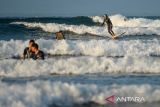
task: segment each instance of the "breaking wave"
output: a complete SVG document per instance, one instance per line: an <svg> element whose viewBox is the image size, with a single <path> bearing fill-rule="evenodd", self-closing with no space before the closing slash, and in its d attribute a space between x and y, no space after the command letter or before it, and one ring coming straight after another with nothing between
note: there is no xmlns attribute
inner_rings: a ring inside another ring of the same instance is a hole
<svg viewBox="0 0 160 107"><path fill-rule="evenodd" d="M71 75L90 74L110 73L115 74L132 74L136 73L141 74L145 74L150 73L155 74L160 73L159 68L160 70L160 63L159 65L160 60L156 61L149 57L131 57L128 56L120 59L109 58L103 57L98 58L94 57L83 57L59 58L47 59L44 61L25 60L25 61L18 60L14 60L12 59L0 61L0 75L3 76L20 77L24 77L46 75L50 75L54 74L59 75Z"/></svg>
<svg viewBox="0 0 160 107"><path fill-rule="evenodd" d="M159 44L158 40L152 40L146 43L142 41L138 40L122 41L93 40L87 41L70 41L64 40L60 41L50 40L39 39L35 41L40 45L40 48L45 52L51 54L56 57L48 58L44 61L40 61L26 60L24 61L11 59L11 58L6 59L4 58L15 54L19 54L23 53L23 50L28 43L28 41L15 40L7 41L0 41L0 47L2 51L0 51L1 58L0 63L0 76L30 76L39 75L62 74L79 74L110 73L159 73L160 65L160 61L159 57L155 58L150 56L151 53L156 55L160 53ZM62 57L57 58L56 55L66 56L64 55L74 55L75 57ZM121 58L113 58L115 56L124 56ZM107 57L112 55L113 57Z"/></svg>
<svg viewBox="0 0 160 107"><path fill-rule="evenodd" d="M152 76L160 73L160 43L159 38L150 38L148 39L113 40L107 39L85 40L51 40L39 39L35 40L39 45L40 49L44 51L48 55L45 60L36 60L28 59L24 60L18 59L14 59L13 56L17 56L22 54L24 49L28 44L28 40L20 40L0 41L0 106L3 107L64 107L87 107L108 106L108 103L104 99L112 95L123 97L142 97L146 100L143 104L136 103L136 106L150 107L151 106L159 107L160 97L160 87L158 81L158 75ZM26 33L28 29L32 29L39 28L46 32L56 32L61 30L74 32L78 34L83 34L88 33L103 36L109 36L106 27L97 26L96 24L103 22L101 16L92 16L94 17L89 17L91 21L96 22L91 25L88 22L88 26L84 25L80 25L83 21L78 24L71 22L75 25L67 25L68 21L64 24L52 23L55 19L41 19L40 24L38 19L34 19L30 22L26 21L30 19L18 20L23 22L13 22L18 19L10 21L15 25L10 27L22 25L26 27L23 30L27 28ZM110 17L114 25L114 31L118 34L126 31L126 36L135 35L140 35L145 34L149 35L153 34L160 35L160 19L132 18L128 18L121 15L114 15ZM123 107L133 106L126 103L124 104L116 104L116 106ZM143 74L139 78L137 74ZM143 76L149 74L151 75L145 77ZM32 22L35 20L38 22ZM135 75L133 77L129 75ZM67 21L64 20L62 23ZM110 75L114 74L113 77Z"/></svg>
<svg viewBox="0 0 160 107"><path fill-rule="evenodd" d="M119 15L110 16L112 21L114 26L115 26L113 30L117 33L115 34L119 34L123 32L126 32L125 36L126 35L152 35L150 34L160 35L160 21L159 19L153 20L154 19L138 18L126 18L125 16ZM68 31L73 32L78 34L82 34L89 33L94 35L107 36L111 36L106 32L108 32L106 27L96 26L77 25L58 24L56 23L49 23L25 22L13 22L10 24L23 25L29 28L39 28L46 32L53 32L62 31ZM102 17L98 16L94 16L90 18L95 22L102 22Z"/></svg>
<svg viewBox="0 0 160 107"><path fill-rule="evenodd" d="M36 41L39 45L41 49L42 50L46 53L48 53L54 56L55 55L79 55L98 56L141 56L148 56L151 54L159 55L160 53L159 41L156 39L146 41L136 40L121 41L105 40L93 40L85 41L79 40L75 41L67 40L55 41L57 40L51 40L37 39ZM16 40L11 40L9 41L0 41L0 58L2 58L17 54L19 54L23 53L23 49L28 45L28 41Z"/></svg>
<svg viewBox="0 0 160 107"><path fill-rule="evenodd" d="M111 16L109 16L112 21L113 25L119 27L139 27L137 28L144 27L148 27L159 28L160 26L160 19L154 19L156 20L151 19L141 18L128 18L119 14ZM103 21L103 17L101 16L92 16L91 19L95 22L97 22L102 23Z"/></svg>
<svg viewBox="0 0 160 107"><path fill-rule="evenodd" d="M111 94L118 96L131 96L135 97L139 96L140 97L144 97L145 101L145 103L159 102L160 100L160 88L159 86L143 85L115 85L99 86L95 84L84 84L64 83L60 82L40 81L35 81L24 84L8 84L1 82L0 83L0 91L1 89L0 96L0 103L1 107L50 107L54 106L59 107L64 107L62 106L70 107L78 105L80 105L83 107L83 104L94 102L93 104L95 104L106 105L107 103L105 100L106 97L111 96Z"/></svg>

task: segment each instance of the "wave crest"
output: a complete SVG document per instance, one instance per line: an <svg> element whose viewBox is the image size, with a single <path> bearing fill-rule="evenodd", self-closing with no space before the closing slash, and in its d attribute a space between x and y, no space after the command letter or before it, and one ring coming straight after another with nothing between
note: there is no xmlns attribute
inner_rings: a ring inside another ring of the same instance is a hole
<svg viewBox="0 0 160 107"><path fill-rule="evenodd" d="M114 32L115 30L116 34L119 34L123 32L126 32L126 35L141 35L145 34L149 35L153 34L160 35L160 20L156 20L141 18L126 18L125 16L119 15L113 15L115 16L110 16L114 26ZM39 28L46 32L50 32L65 31L70 31L78 34L82 34L89 33L94 35L109 36L108 32L106 27L96 26L77 25L75 25L60 24L54 23L40 23L18 22L13 22L10 24L23 25L29 28ZM98 16L94 16L90 18L95 22L102 22L102 17Z"/></svg>
<svg viewBox="0 0 160 107"><path fill-rule="evenodd" d="M111 16L109 16L112 21L113 25L119 27L139 27L137 28L142 27L151 27L153 28L160 27L160 21L159 19L153 20L154 19L139 18L128 18L119 14ZM92 16L91 19L95 22L97 22L102 23L103 21L103 17L99 16Z"/></svg>
<svg viewBox="0 0 160 107"><path fill-rule="evenodd" d="M145 103L149 103L156 102L160 101L160 87L158 86L144 85L122 85L100 86L93 84L79 84L69 83L55 82L45 81L47 82L41 81L34 81L24 85L16 84L13 85L7 84L0 82L0 91L1 89L0 98L1 98L0 103L1 107L30 107L41 107L39 106L47 107L52 105L53 106L55 105L59 107L64 107L62 106L71 107L76 105L74 104L83 104L91 102L95 102L95 104L107 105L107 103L104 99L112 94L113 94L117 96L129 96L138 97L136 96L144 97L145 101Z"/></svg>

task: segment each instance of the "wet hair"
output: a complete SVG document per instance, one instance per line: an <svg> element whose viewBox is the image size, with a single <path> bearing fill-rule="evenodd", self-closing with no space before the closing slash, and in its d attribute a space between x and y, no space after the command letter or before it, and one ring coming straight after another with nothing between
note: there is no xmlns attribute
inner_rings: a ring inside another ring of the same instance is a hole
<svg viewBox="0 0 160 107"><path fill-rule="evenodd" d="M35 41L34 40L30 40L29 43L35 43Z"/></svg>
<svg viewBox="0 0 160 107"><path fill-rule="evenodd" d="M106 14L103 15L105 16L103 17L108 18L108 15Z"/></svg>
<svg viewBox="0 0 160 107"><path fill-rule="evenodd" d="M37 49L39 49L39 47L37 43L35 43L31 46Z"/></svg>

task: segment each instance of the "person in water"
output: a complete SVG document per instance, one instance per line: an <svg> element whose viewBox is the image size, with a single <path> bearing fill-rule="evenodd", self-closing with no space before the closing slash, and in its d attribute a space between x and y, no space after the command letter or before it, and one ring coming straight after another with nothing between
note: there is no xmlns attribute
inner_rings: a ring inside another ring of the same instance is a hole
<svg viewBox="0 0 160 107"><path fill-rule="evenodd" d="M43 51L39 50L39 48L38 44L34 43L32 46L31 51L35 54L32 55L32 59L36 60L39 59L44 60L45 59L44 56L45 56Z"/></svg>
<svg viewBox="0 0 160 107"><path fill-rule="evenodd" d="M104 20L102 24L103 26L106 22L107 23L109 35L110 33L113 39L116 37L115 34L112 29L113 27L113 25L110 19L106 13L104 16Z"/></svg>
<svg viewBox="0 0 160 107"><path fill-rule="evenodd" d="M25 59L31 58L34 53L33 53L31 49L33 44L36 42L34 40L30 40L29 43L28 47L25 48L23 54L22 58Z"/></svg>
<svg viewBox="0 0 160 107"><path fill-rule="evenodd" d="M54 34L56 34L56 38L57 40L61 40L65 39L65 37L62 31L57 32Z"/></svg>

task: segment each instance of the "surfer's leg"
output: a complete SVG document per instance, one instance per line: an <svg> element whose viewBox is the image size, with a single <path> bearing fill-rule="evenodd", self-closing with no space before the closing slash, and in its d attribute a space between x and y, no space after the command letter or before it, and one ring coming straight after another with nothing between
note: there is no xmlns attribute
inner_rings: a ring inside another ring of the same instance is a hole
<svg viewBox="0 0 160 107"><path fill-rule="evenodd" d="M108 29L109 34L112 36L112 39L115 39L116 37L115 33L111 30L113 29Z"/></svg>
<svg viewBox="0 0 160 107"><path fill-rule="evenodd" d="M113 38L115 35L113 31L112 30L112 26L108 26L108 29L109 35L110 33Z"/></svg>
<svg viewBox="0 0 160 107"><path fill-rule="evenodd" d="M114 34L113 30L111 30L112 36L115 36L115 32Z"/></svg>
<svg viewBox="0 0 160 107"><path fill-rule="evenodd" d="M109 26L108 27L108 32L111 36L112 34L112 33Z"/></svg>
<svg viewBox="0 0 160 107"><path fill-rule="evenodd" d="M111 36L113 36L112 32L110 31L108 31Z"/></svg>
<svg viewBox="0 0 160 107"><path fill-rule="evenodd" d="M113 37L115 37L115 36L114 32L110 29L108 29L109 34Z"/></svg>

